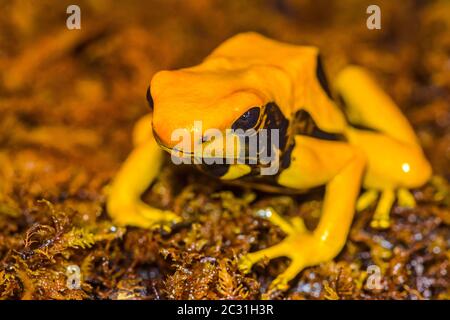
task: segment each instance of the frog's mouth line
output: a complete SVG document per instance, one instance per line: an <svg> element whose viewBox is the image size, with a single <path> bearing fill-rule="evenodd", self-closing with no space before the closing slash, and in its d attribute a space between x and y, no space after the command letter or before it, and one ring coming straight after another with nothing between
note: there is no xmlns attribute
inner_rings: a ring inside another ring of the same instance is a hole
<svg viewBox="0 0 450 320"><path fill-rule="evenodd" d="M255 156L250 156L249 147L248 143L245 146L243 152L244 156L239 156L239 152L233 153L233 156L229 157L226 156L226 152L224 152L225 156L217 157L212 156L210 157L205 157L202 152L198 156L193 152L188 152L184 150L175 148L176 147L170 147L166 145L153 129L153 134L156 141L161 148L162 149L172 155L178 158L184 158L192 160L195 160L195 158L202 160L206 159L211 160L217 159L221 159L223 163L227 163L227 160L233 160L232 164L233 163L238 163L238 160L246 164L252 164L256 165L259 161L262 151L258 150ZM209 141L207 141L202 143L202 150L208 145ZM203 164L203 161L199 162Z"/></svg>
<svg viewBox="0 0 450 320"><path fill-rule="evenodd" d="M289 122L281 111L278 105L274 102L269 102L261 108L262 110L258 123L256 127L256 132L259 132L259 129L273 130L274 129L279 130L280 134L278 138L279 140L275 152L282 151L285 149L287 142L287 131L289 124ZM196 157L195 153L184 150L182 150L166 145L152 126L153 135L155 140L162 149L170 154L180 158L188 158L193 159ZM258 142L256 154L252 157L250 157L250 147L246 142L242 153L234 152L232 157L222 157L224 160L229 159L233 159L234 161L243 160L245 164L249 164L250 161L258 163L263 151L259 150L259 142ZM270 144L271 154L274 152L273 146L271 142L267 142L266 147L268 149ZM218 158L216 157L204 157L203 153L197 156L199 158L205 159ZM202 150L209 142L207 141L202 143ZM236 150L240 150L239 145Z"/></svg>

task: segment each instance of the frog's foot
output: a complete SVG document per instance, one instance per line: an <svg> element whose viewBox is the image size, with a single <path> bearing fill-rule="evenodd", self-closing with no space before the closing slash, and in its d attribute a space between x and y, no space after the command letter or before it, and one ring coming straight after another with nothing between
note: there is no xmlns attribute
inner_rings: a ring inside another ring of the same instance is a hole
<svg viewBox="0 0 450 320"><path fill-rule="evenodd" d="M148 229L157 229L162 228L165 232L170 232L172 225L181 221L181 218L174 213L173 212L154 208L140 201L131 204L116 206L108 208L109 212L112 217L114 222L122 226L131 226Z"/></svg>
<svg viewBox="0 0 450 320"><path fill-rule="evenodd" d="M271 206L267 208L258 210L256 213L257 216L269 220L273 224L279 227L284 232L288 235L299 234L307 231L303 219L300 217L294 217L288 220L280 216Z"/></svg>
<svg viewBox="0 0 450 320"><path fill-rule="evenodd" d="M395 194L394 190L390 189L386 189L381 192L381 195L373 217L371 223L371 227L381 229L387 229L390 225L390 212L392 208L393 204L395 200ZM358 200L356 206L357 211L361 211L366 209L376 201L379 195L378 191L374 189L370 189L361 195ZM411 208L415 207L416 203L414 197L409 190L400 187L397 191L397 197L399 206L404 207Z"/></svg>
<svg viewBox="0 0 450 320"><path fill-rule="evenodd" d="M289 287L288 283L300 272L306 267L318 264L325 261L332 259L335 253L331 248L328 248L322 240L309 231L302 232L304 233L290 235L277 245L262 250L247 254L240 259L239 266L240 270L245 273L250 272L253 265L264 258L272 259L280 257L288 257L291 261L287 269L276 278L269 286L269 292L278 291L286 291Z"/></svg>

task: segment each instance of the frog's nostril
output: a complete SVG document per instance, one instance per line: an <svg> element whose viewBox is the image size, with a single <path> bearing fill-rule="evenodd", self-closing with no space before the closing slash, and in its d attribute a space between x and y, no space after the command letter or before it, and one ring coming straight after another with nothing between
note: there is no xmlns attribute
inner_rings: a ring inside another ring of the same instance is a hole
<svg viewBox="0 0 450 320"><path fill-rule="evenodd" d="M150 88L150 86L149 86L146 93L146 98L149 106L152 111L153 111L154 103L153 104L153 99L151 95Z"/></svg>

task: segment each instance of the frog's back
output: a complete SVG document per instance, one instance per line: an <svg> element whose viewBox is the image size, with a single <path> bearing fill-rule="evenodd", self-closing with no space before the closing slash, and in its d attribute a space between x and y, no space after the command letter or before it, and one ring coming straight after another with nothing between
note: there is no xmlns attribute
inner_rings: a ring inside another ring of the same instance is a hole
<svg viewBox="0 0 450 320"><path fill-rule="evenodd" d="M276 41L265 37L257 33L251 32L247 32L236 35L226 41L214 50L208 58L214 58L225 57L234 60L241 60L251 64L268 64L276 66L284 70L295 77L295 71L301 68L310 61L314 60L318 53L318 48L311 46L297 46Z"/></svg>
<svg viewBox="0 0 450 320"><path fill-rule="evenodd" d="M235 66L240 64L250 66L260 65L271 66L283 71L289 77L292 87L292 100L290 109L282 108L284 112L290 112L291 119L294 114L303 109L309 113L322 130L337 133L342 133L346 126L345 118L340 110L332 101L331 94L322 69L318 48L311 46L301 46L283 43L265 37L253 32L239 34L229 39L217 48L207 58L205 62L225 59L231 62Z"/></svg>

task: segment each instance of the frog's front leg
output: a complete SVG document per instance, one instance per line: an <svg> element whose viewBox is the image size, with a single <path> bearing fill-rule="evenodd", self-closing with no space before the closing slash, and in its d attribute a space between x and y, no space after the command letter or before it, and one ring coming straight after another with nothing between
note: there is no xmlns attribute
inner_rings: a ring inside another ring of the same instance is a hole
<svg viewBox="0 0 450 320"><path fill-rule="evenodd" d="M279 178L279 183L287 187L303 189L326 184L326 190L321 219L316 229L312 231L299 230L289 233L282 242L272 247L263 250L248 254L241 259L240 266L243 271L249 271L254 263L266 257L271 259L283 256L291 258L291 262L287 270L277 277L271 285L271 289L277 289L284 290L288 288L288 282L296 276L303 268L333 259L343 247L350 227L355 209L355 204L360 188L366 161L364 155L358 149L344 143L338 142L323 141L313 138L297 136L295 140L296 145L292 153L290 166L282 172Z"/></svg>
<svg viewBox="0 0 450 320"><path fill-rule="evenodd" d="M141 196L156 177L160 169L163 159L162 151L153 138L151 126L151 115L147 115L138 121L135 127L133 134L134 149L123 164L112 183L108 194L107 205L108 212L114 221L120 225L129 226L135 226L143 228L150 228L161 225L167 228L172 223L177 222L181 219L172 212L150 207L141 200Z"/></svg>

